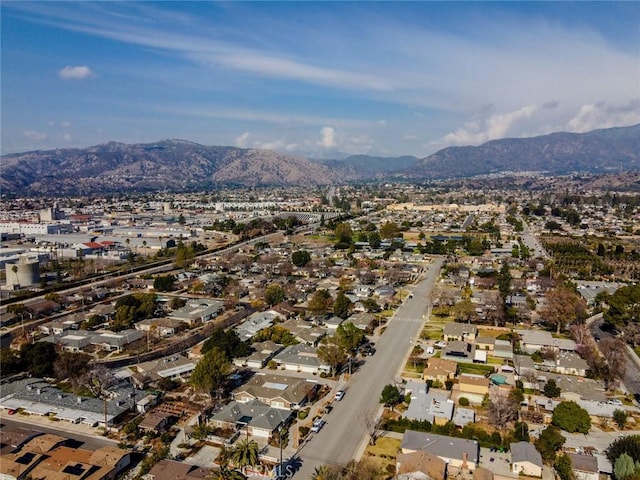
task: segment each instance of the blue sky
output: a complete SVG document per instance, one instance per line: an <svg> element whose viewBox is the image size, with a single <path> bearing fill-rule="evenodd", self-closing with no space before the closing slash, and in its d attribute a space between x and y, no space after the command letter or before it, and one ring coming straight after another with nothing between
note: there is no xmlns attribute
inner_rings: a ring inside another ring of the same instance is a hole
<svg viewBox="0 0 640 480"><path fill-rule="evenodd" d="M319 158L330 158L346 154L411 155L422 157L449 145L476 145L495 138L539 135L555 131L582 131L640 123L640 2L243 2L200 2L1 2L2 153L40 149L87 146L112 141L130 143L179 138L205 144L263 148Z"/></svg>

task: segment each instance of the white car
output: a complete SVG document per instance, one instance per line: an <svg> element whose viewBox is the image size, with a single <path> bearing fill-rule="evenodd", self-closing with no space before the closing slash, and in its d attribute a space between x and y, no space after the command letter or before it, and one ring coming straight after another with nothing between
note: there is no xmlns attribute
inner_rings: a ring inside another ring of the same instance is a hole
<svg viewBox="0 0 640 480"><path fill-rule="evenodd" d="M345 393L343 390L340 390L336 392L334 399L337 401L341 401L344 397Z"/></svg>
<svg viewBox="0 0 640 480"><path fill-rule="evenodd" d="M321 429L325 423L321 418L317 418L319 419L314 420L313 424L311 428L311 432L316 433L318 433Z"/></svg>
<svg viewBox="0 0 640 480"><path fill-rule="evenodd" d="M440 341L435 342L434 346L437 348L445 348L447 346L447 342L442 340Z"/></svg>

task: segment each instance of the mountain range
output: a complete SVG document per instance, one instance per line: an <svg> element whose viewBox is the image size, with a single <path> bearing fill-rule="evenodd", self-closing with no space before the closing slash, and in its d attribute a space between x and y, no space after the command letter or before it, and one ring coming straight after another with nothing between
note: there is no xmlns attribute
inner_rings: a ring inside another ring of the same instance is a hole
<svg viewBox="0 0 640 480"><path fill-rule="evenodd" d="M414 181L469 177L507 172L542 172L548 174L562 174L572 172L604 173L614 171L640 171L640 124L632 126L597 130L585 133L557 133L529 138L510 138L491 141L479 146L448 147L422 159L410 156L392 157L353 156L340 160L312 160L265 150L203 145L183 140L165 140L148 144L126 144L113 142L81 149L61 149L10 154L1 157L2 169L0 188L5 195L61 195L98 193L167 191L196 191L227 186L309 186L345 182L397 179Z"/></svg>

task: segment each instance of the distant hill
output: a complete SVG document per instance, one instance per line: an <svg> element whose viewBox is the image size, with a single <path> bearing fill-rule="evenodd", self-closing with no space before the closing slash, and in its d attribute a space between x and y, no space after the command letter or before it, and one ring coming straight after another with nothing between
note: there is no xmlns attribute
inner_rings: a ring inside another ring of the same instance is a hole
<svg viewBox="0 0 640 480"><path fill-rule="evenodd" d="M341 179L350 181L361 180L383 179L415 166L419 162L418 158L413 156L385 157L362 155L353 155L341 160L314 160L315 162L320 163L330 168L338 174Z"/></svg>
<svg viewBox="0 0 640 480"><path fill-rule="evenodd" d="M508 172L543 172L550 175L575 172L602 173L640 170L640 125L599 130L581 134L555 133L539 137L495 140L476 147L448 147L422 159L410 156L384 157L357 155L340 160L311 160L270 151L219 146L207 146L183 140L165 140L154 143L131 145L113 142L82 149L62 149L5 155L1 159L0 189L4 194L27 195L62 195L96 193L171 191L195 191L225 186L309 186L345 182L394 179L417 180L464 178Z"/></svg>
<svg viewBox="0 0 640 480"><path fill-rule="evenodd" d="M406 169L404 173L411 178L428 179L459 178L511 171L515 172L534 171L556 174L575 172L584 172L601 173L609 171L631 171L640 170L640 124L632 126L597 130L581 134L571 133L554 133L547 135L529 138L517 138L494 140L479 146L451 147L439 151L419 161L418 165Z"/></svg>
<svg viewBox="0 0 640 480"><path fill-rule="evenodd" d="M112 142L83 149L64 149L7 155L2 157L2 173L0 184L2 191L18 194L41 194L46 195L79 193L136 192L165 190L176 191L193 191L220 186L258 186L315 185L332 183L337 178L329 168L300 157L294 157L266 150L241 149L232 147L207 146L181 140L165 140L155 143L130 145Z"/></svg>

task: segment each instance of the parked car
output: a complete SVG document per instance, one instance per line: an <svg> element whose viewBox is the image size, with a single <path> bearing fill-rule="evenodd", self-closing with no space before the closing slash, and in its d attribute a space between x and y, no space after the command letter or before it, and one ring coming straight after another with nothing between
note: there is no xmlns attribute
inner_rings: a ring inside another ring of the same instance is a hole
<svg viewBox="0 0 640 480"><path fill-rule="evenodd" d="M434 346L437 348L445 348L447 346L447 342L442 340L440 341L435 342Z"/></svg>
<svg viewBox="0 0 640 480"><path fill-rule="evenodd" d="M311 428L311 432L316 433L318 433L321 429L325 423L325 421L320 418L316 418L318 419L314 420L313 424Z"/></svg>
<svg viewBox="0 0 640 480"><path fill-rule="evenodd" d="M344 390L341 390L337 391L334 398L336 401L340 401L344 398L345 392Z"/></svg>

